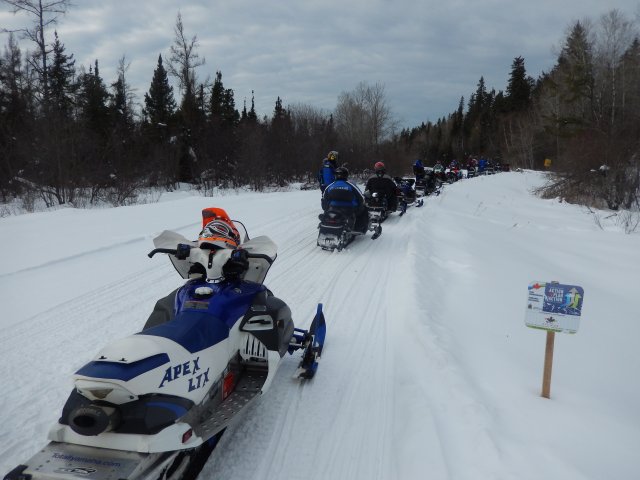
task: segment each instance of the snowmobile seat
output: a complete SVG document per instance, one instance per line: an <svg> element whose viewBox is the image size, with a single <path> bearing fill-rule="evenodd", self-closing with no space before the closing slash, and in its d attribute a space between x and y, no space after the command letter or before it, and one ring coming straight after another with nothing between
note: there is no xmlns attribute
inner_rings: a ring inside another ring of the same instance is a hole
<svg viewBox="0 0 640 480"><path fill-rule="evenodd" d="M175 316L175 299L178 288L166 296L157 301L152 312L146 322L143 328L143 331L149 328L171 321Z"/></svg>

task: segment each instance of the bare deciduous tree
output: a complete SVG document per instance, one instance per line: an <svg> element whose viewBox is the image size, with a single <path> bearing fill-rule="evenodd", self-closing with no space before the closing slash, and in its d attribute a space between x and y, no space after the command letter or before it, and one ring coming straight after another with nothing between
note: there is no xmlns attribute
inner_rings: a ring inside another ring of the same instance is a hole
<svg viewBox="0 0 640 480"><path fill-rule="evenodd" d="M189 41L185 35L181 14L178 13L174 30L175 35L174 44L170 47L171 55L168 69L169 73L177 78L179 82L179 86L184 95L195 95L196 78L195 69L205 64L205 58L200 59L196 51L198 45L197 36L193 36Z"/></svg>
<svg viewBox="0 0 640 480"><path fill-rule="evenodd" d="M372 86L364 82L360 82L352 92L344 92L339 96L335 116L336 122L339 130L347 142L357 148L366 151L378 152L380 145L393 131L396 127L386 96L384 84L377 83Z"/></svg>
<svg viewBox="0 0 640 480"><path fill-rule="evenodd" d="M618 98L618 88L616 74L619 68L622 57L633 39L633 33L632 22L625 17L619 10L614 9L601 16L600 23L600 34L598 35L597 50L597 60L600 65L601 71L606 74L608 78L602 82L602 87L608 91L610 112L609 113L609 119L610 127L613 128L615 122ZM623 96L625 92L621 92Z"/></svg>

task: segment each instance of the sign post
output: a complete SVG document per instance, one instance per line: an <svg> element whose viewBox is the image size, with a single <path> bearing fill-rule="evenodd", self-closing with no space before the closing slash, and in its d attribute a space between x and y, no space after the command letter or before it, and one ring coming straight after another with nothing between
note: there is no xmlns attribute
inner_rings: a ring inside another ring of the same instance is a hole
<svg viewBox="0 0 640 480"><path fill-rule="evenodd" d="M550 392L555 332L574 333L578 330L584 292L583 288L575 285L566 285L555 282L534 282L528 285L528 299L525 320L526 326L547 331L542 390L541 397L550 398Z"/></svg>
<svg viewBox="0 0 640 480"><path fill-rule="evenodd" d="M555 331L548 330L546 334L546 343L543 376L542 391L541 396L545 398L550 398L550 392L553 357L554 344L555 336Z"/></svg>

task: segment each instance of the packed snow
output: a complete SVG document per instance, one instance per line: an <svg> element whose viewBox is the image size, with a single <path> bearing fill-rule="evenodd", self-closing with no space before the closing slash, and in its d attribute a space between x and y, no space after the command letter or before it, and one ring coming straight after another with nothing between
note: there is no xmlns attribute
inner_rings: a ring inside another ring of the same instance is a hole
<svg viewBox="0 0 640 480"><path fill-rule="evenodd" d="M157 203L117 208L87 210L69 209L0 218L0 329L0 473L6 473L45 445L48 428L56 421L72 385L70 376L108 342L140 330L157 299L183 283L164 256L148 257L153 238L166 228L195 239L204 207L222 207L247 226L250 236L269 235L279 246L278 257L265 282L271 290L290 305L297 326L308 327L318 303L324 304L328 335L318 373L310 383L293 379L299 356L286 357L270 390L228 429L199 478L203 479L450 479L587 480L640 478L640 318L636 301L640 279L640 232L626 234L613 212L598 212L532 195L531 190L545 182L542 172L511 172L457 182L400 218L395 213L384 223L380 239L359 238L342 252L326 252L316 246L320 194L318 190L265 193L229 192L211 199L182 192L166 194ZM584 287L584 304L577 334L556 334L550 399L540 397L546 332L524 326L528 284L534 281L555 281Z"/></svg>

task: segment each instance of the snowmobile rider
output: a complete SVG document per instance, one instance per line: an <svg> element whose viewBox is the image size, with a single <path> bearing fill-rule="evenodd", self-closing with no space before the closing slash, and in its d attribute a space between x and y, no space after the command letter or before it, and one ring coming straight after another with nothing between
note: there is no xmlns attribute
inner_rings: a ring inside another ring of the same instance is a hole
<svg viewBox="0 0 640 480"><path fill-rule="evenodd" d="M386 168L384 162L376 162L374 166L375 175L370 177L366 183L365 192L365 196L372 193L377 192L383 195L387 201L387 210L392 212L396 211L397 207L398 188L396 184L390 176L386 174Z"/></svg>
<svg viewBox="0 0 640 480"><path fill-rule="evenodd" d="M226 279L239 278L248 268L248 262L247 251L237 247L241 244L241 235L224 209L220 208L206 208L202 210L203 223L203 227L198 236L198 242L201 246L204 243L213 245L219 248L229 248L235 250L222 269L223 274ZM199 275L207 272L189 270L189 275Z"/></svg>
<svg viewBox="0 0 640 480"><path fill-rule="evenodd" d="M323 194L328 185L332 183L335 179L335 171L337 167L338 151L330 151L327 156L323 161L317 177L320 185L321 191Z"/></svg>
<svg viewBox="0 0 640 480"><path fill-rule="evenodd" d="M421 159L416 159L413 165L413 172L417 182L424 179L425 175L425 169Z"/></svg>
<svg viewBox="0 0 640 480"><path fill-rule="evenodd" d="M368 212L366 208L363 195L358 187L354 184L348 181L349 170L344 167L338 167L335 171L336 180L326 187L321 202L322 208L324 212L330 209L338 210L348 215L355 215L355 219L354 230L363 233L367 233L368 221Z"/></svg>

